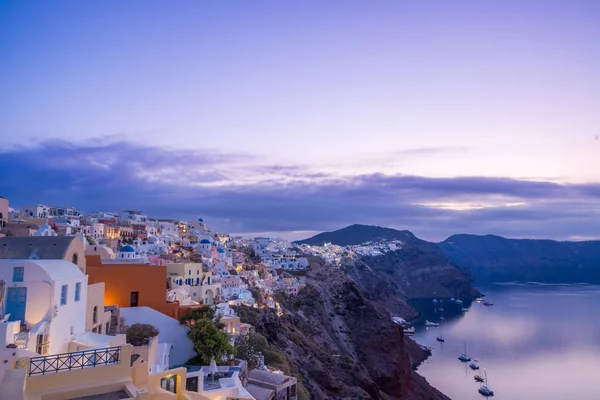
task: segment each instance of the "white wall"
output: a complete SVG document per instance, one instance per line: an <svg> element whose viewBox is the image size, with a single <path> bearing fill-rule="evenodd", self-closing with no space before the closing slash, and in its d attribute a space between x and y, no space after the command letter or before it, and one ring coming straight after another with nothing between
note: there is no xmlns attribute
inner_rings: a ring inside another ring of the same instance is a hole
<svg viewBox="0 0 600 400"><path fill-rule="evenodd" d="M85 331L88 279L88 275L81 275L83 276L60 279L55 281L53 304L57 305L57 311L52 319L50 326L50 345L49 354L68 352L68 345L72 338L76 336L83 335ZM61 285L68 284L67 299L67 305L60 305L61 293ZM76 302L74 300L76 282L81 282L80 300ZM71 334L72 329L73 335Z"/></svg>
<svg viewBox="0 0 600 400"><path fill-rule="evenodd" d="M181 326L178 321L148 307L135 307L131 308L120 308L120 314L125 320L125 324L130 326L136 323L144 323L151 324L159 330L159 343L168 343L173 345L170 358L170 366L179 365L183 364L196 354L193 349L193 345L191 341L187 336L187 328Z"/></svg>
<svg viewBox="0 0 600 400"><path fill-rule="evenodd" d="M7 283L6 287L27 287L25 318L27 325L30 329L44 320L50 324L49 353L54 354L68 351L68 344L71 338L71 327L73 327L73 333L77 335L85 333L85 324L87 289L87 277L72 263L62 260L0 260L0 279L4 279ZM13 268L17 266L24 266L24 282L13 282ZM64 284L68 285L66 305L60 306L61 288ZM74 302L75 286L77 282L81 282L80 298L79 302ZM35 351L36 337L32 334L29 340L28 350ZM51 277L42 266L49 270L53 269L55 278Z"/></svg>

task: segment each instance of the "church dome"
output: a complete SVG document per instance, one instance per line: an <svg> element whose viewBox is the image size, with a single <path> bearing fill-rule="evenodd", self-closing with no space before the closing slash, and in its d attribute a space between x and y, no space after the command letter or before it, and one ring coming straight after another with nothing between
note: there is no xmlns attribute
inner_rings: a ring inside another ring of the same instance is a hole
<svg viewBox="0 0 600 400"><path fill-rule="evenodd" d="M135 252L134 248L132 246L128 245L127 245L123 247L122 247L120 251L121 252Z"/></svg>
<svg viewBox="0 0 600 400"><path fill-rule="evenodd" d="M198 222L203 222L203 219L202 218L198 218Z"/></svg>
<svg viewBox="0 0 600 400"><path fill-rule="evenodd" d="M200 241L200 244L209 244L211 243L208 239L204 239Z"/></svg>
<svg viewBox="0 0 600 400"><path fill-rule="evenodd" d="M220 253L224 253L225 252L223 248L218 248L217 252L218 251Z"/></svg>

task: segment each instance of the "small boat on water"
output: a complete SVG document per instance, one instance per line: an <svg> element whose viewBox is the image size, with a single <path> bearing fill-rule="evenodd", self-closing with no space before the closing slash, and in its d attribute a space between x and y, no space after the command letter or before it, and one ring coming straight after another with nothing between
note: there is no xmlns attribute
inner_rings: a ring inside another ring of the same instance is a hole
<svg viewBox="0 0 600 400"><path fill-rule="evenodd" d="M493 306L493 303L486 301L482 303L484 304L482 305L487 306Z"/></svg>
<svg viewBox="0 0 600 400"><path fill-rule="evenodd" d="M474 378L475 381L480 382L484 382L484 378L483 377L479 375L475 375Z"/></svg>
<svg viewBox="0 0 600 400"><path fill-rule="evenodd" d="M439 336L435 339L440 342L445 342L445 340L442 336Z"/></svg>
<svg viewBox="0 0 600 400"><path fill-rule="evenodd" d="M467 362L471 361L471 359L467 354L466 342L464 345L464 349L465 349L464 353L459 356L458 359L462 362Z"/></svg>
<svg viewBox="0 0 600 400"><path fill-rule="evenodd" d="M452 302L453 302L457 301L453 298L450 298L451 303Z"/></svg>
<svg viewBox="0 0 600 400"><path fill-rule="evenodd" d="M480 386L478 392L483 395L483 396L488 397L494 396L494 392L489 386L487 378L487 372L484 368L484 384Z"/></svg>
<svg viewBox="0 0 600 400"><path fill-rule="evenodd" d="M392 317L392 321L399 325L400 325L404 326L410 324L407 321L402 318L398 317Z"/></svg>
<svg viewBox="0 0 600 400"><path fill-rule="evenodd" d="M409 328L406 328L403 330L404 334L409 335L414 335L415 333L415 328L413 327Z"/></svg>
<svg viewBox="0 0 600 400"><path fill-rule="evenodd" d="M459 299L456 299L455 303L458 305L462 305L463 303L463 301Z"/></svg>
<svg viewBox="0 0 600 400"><path fill-rule="evenodd" d="M431 326L433 327L435 326L439 326L439 323L433 322L426 320L425 324L423 325L427 326Z"/></svg>
<svg viewBox="0 0 600 400"><path fill-rule="evenodd" d="M478 360L474 360L470 365L469 363L469 367L473 370L479 370L480 367L479 366L476 362Z"/></svg>
<svg viewBox="0 0 600 400"><path fill-rule="evenodd" d="M464 312L462 313L467 312L468 312L468 309L464 307L462 309L461 307L461 312Z"/></svg>

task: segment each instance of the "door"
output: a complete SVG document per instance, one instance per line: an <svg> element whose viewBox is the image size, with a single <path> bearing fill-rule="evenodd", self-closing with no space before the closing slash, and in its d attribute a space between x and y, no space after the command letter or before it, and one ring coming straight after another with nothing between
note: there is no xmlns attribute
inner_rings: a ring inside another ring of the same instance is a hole
<svg viewBox="0 0 600 400"><path fill-rule="evenodd" d="M137 307L138 305L139 292L131 292L130 297L130 307Z"/></svg>
<svg viewBox="0 0 600 400"><path fill-rule="evenodd" d="M27 288L19 287L21 288L8 288L7 293L6 310L6 314L10 314L9 321L15 321L19 320L23 323L25 323L26 300L27 294Z"/></svg>

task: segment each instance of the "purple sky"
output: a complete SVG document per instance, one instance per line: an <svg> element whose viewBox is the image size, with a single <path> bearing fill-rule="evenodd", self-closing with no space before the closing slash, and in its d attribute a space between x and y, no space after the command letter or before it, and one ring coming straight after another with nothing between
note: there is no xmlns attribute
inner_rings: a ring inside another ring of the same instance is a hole
<svg viewBox="0 0 600 400"><path fill-rule="evenodd" d="M218 228L238 232L279 232L288 237L306 236L304 232L336 229L352 223L370 223L408 229L431 241L456 232L491 233L522 237L582 238L600 237L600 50L600 1L511 1L252 1L205 2L193 1L0 1L0 169L0 192L15 205L38 203L72 204L83 210L141 208L156 216L188 218L201 215Z"/></svg>

